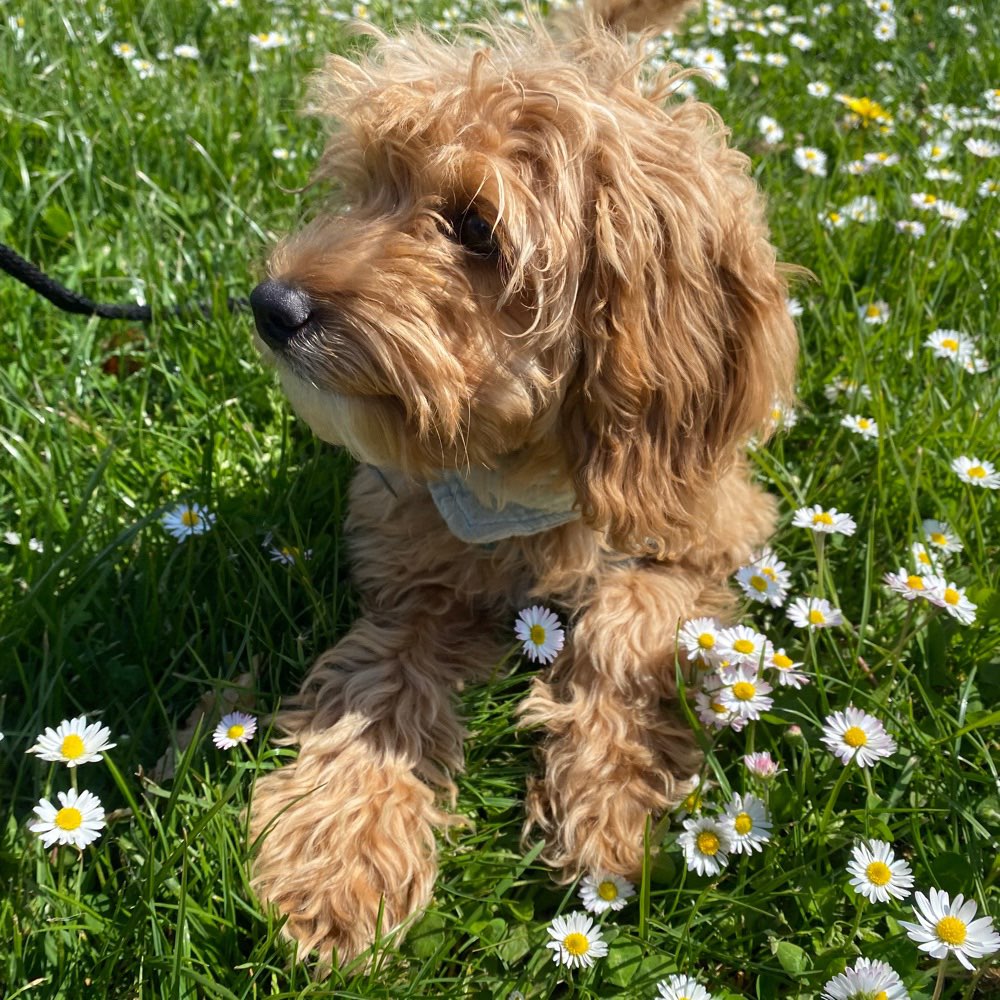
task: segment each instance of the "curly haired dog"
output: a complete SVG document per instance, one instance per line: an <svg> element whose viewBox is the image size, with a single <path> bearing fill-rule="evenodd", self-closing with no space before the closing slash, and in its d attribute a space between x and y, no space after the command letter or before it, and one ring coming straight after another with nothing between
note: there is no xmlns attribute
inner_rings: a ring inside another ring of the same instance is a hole
<svg viewBox="0 0 1000 1000"><path fill-rule="evenodd" d="M280 909L301 949L344 961L421 910L430 898L436 874L435 829L461 822L446 811L463 758L463 728L452 701L457 688L488 673L508 646L514 611L537 599L560 609L571 626L565 650L519 708L523 724L541 728L542 773L527 792L527 827L545 836L543 858L567 880L587 871L635 875L641 867L645 821L677 804L700 760L694 736L675 714L675 629L685 618L729 613L726 578L772 530L773 504L750 480L743 455L748 437L765 432L774 401L791 393L797 339L786 309L786 280L768 238L761 197L717 116L706 104L672 97L677 67L651 75L625 29L675 19L688 0L600 0L562 29L486 27L475 41L446 42L419 29L377 38L359 62L333 56L315 82L311 104L337 123L317 173L339 184L343 203L280 243L252 300L263 356L275 367L293 407L322 439L345 447L361 461L352 483L347 531L364 614L338 644L320 657L276 723L299 748L297 760L258 781L252 809L256 890Z"/></svg>

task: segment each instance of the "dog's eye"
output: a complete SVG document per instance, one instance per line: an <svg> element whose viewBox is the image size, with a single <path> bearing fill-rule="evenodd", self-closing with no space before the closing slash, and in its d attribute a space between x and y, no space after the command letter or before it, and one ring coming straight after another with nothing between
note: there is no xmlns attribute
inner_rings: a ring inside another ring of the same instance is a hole
<svg viewBox="0 0 1000 1000"><path fill-rule="evenodd" d="M463 247L474 255L485 258L495 257L501 252L495 237L494 226L474 210L471 209L453 221L453 232L455 240Z"/></svg>

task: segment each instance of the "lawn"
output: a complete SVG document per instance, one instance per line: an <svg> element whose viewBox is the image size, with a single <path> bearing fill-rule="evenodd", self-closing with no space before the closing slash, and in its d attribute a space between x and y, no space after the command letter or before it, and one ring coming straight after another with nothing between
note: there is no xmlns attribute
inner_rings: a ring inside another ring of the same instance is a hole
<svg viewBox="0 0 1000 1000"><path fill-rule="evenodd" d="M1000 24L989 0L950 6L913 0L709 4L662 53L705 72L689 87L718 108L767 193L774 241L782 257L812 272L792 290L802 341L797 408L774 415L781 431L752 457L783 513L769 562L785 585L773 604L747 598L740 621L801 667L763 671L772 690L742 729L688 695L688 714L706 750L701 790L686 814L650 829L649 862L625 908L595 917L609 952L587 969L567 970L547 947L551 920L583 909L577 886L558 887L520 832L536 734L517 728L514 710L535 669L514 645L487 685L463 691L462 706L471 734L456 810L475 824L443 842L435 902L400 947L379 942L367 962L317 977L293 953L251 891L245 811L257 776L291 757L269 737L266 718L297 685L314 656L348 629L356 608L340 534L351 459L317 442L291 412L253 349L249 315L225 307L256 284L270 243L319 206L325 192L301 189L322 146L322 125L301 115L306 77L328 51L352 46L344 25L351 15L387 25L418 20L449 32L482 9L461 4L347 4L342 0L84 0L71 4L0 2L0 238L93 300L153 302L160 316L148 325L70 318L0 274L0 996L11 997L653 997L670 976L693 976L713 997L814 998L859 957L889 963L907 992L847 986L836 998L984 998L1000 990L997 956L958 961L969 912L945 962L920 951L900 921L914 921L914 896L870 901L852 888L848 864L873 841L887 842L922 894L934 889L976 901L979 916L999 917L1000 523L994 465L1000 465L1000 398L993 367L1000 353ZM98 796L107 822L89 847L44 847L34 808L76 788ZM726 811L755 811L759 850L730 851L726 867L699 875L682 838L687 826L719 831ZM113 748L73 769L27 752L47 729L81 715L108 728ZM887 751L868 766L844 765L823 740L826 721L852 706L868 714L844 723ZM253 739L226 751L213 746L211 731L234 708L261 720ZM809 597L826 600L844 619L830 628L796 626L787 609ZM180 504L200 504L208 531L177 540L162 522ZM795 512L816 507L850 514L853 534L816 532L832 525ZM767 750L779 773L756 776L743 756Z"/></svg>

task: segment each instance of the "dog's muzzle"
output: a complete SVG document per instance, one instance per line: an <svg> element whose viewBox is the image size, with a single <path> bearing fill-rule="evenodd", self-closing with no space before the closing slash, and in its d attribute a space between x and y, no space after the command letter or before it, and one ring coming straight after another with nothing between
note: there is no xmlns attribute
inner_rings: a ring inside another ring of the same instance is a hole
<svg viewBox="0 0 1000 1000"><path fill-rule="evenodd" d="M250 302L258 332L264 341L275 350L284 348L294 336L307 326L313 314L313 302L308 293L298 286L278 280L270 279L258 284L250 294Z"/></svg>

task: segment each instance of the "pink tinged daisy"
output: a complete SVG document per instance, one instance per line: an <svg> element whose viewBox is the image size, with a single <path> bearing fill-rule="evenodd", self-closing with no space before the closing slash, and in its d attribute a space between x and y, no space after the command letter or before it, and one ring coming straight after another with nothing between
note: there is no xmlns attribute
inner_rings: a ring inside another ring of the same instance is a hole
<svg viewBox="0 0 1000 1000"><path fill-rule="evenodd" d="M698 874L711 876L719 874L728 864L728 855L732 848L731 839L726 825L711 816L683 820L684 831L678 838L678 843L682 848L688 869Z"/></svg>
<svg viewBox="0 0 1000 1000"><path fill-rule="evenodd" d="M656 1000L714 1000L713 996L693 978L681 975L671 975L666 979L658 982Z"/></svg>
<svg viewBox="0 0 1000 1000"><path fill-rule="evenodd" d="M798 689L809 683L809 678L799 670L804 664L795 661L785 653L784 647L775 651L770 644L764 662L764 667L777 671L771 678L777 680L779 686L787 686Z"/></svg>
<svg viewBox="0 0 1000 1000"><path fill-rule="evenodd" d="M743 760L745 766L752 775L764 781L769 781L787 769L779 768L769 751L760 751L744 755Z"/></svg>
<svg viewBox="0 0 1000 1000"><path fill-rule="evenodd" d="M617 875L612 874L588 875L581 880L579 894L584 908L593 913L598 914L608 911L618 911L624 908L630 898L635 895L635 887L631 882Z"/></svg>
<svg viewBox="0 0 1000 1000"><path fill-rule="evenodd" d="M1000 476L991 462L972 457L960 456L953 460L950 467L959 477L963 482L983 488L992 489L1000 489Z"/></svg>
<svg viewBox="0 0 1000 1000"><path fill-rule="evenodd" d="M842 612L824 599L813 597L796 599L787 609L787 616L796 627L815 629L820 629L833 627L843 624L844 620Z"/></svg>
<svg viewBox="0 0 1000 1000"><path fill-rule="evenodd" d="M927 542L936 551L946 555L962 551L963 547L961 542L951 529L947 523L932 519L925 519L922 523L922 531Z"/></svg>
<svg viewBox="0 0 1000 1000"><path fill-rule="evenodd" d="M994 929L992 919L988 916L976 919L977 905L973 899L966 901L961 893L952 900L946 892L931 888L928 897L919 891L915 893L916 905L912 908L918 922L899 921L910 938L918 944L919 949L928 953L934 959L944 959L951 951L966 969L973 970L970 959L982 958L1000 950L1000 937Z"/></svg>
<svg viewBox="0 0 1000 1000"><path fill-rule="evenodd" d="M808 528L818 533L841 534L848 536L853 535L857 526L855 521L849 514L838 512L836 508L826 510L819 505L815 505L811 507L801 508L795 511L792 522L793 526Z"/></svg>
<svg viewBox="0 0 1000 1000"><path fill-rule="evenodd" d="M763 844L770 840L771 823L764 802L752 794L742 795L735 793L725 809L725 817L723 821L727 826L732 844L732 851L737 854L742 853L750 854L763 850Z"/></svg>
<svg viewBox="0 0 1000 1000"><path fill-rule="evenodd" d="M716 660L716 648L718 644L721 628L719 623L713 618L697 618L685 622L679 631L678 637L687 654L689 659L698 660L707 664L713 664Z"/></svg>
<svg viewBox="0 0 1000 1000"><path fill-rule="evenodd" d="M841 425L862 437L866 439L874 440L878 438L879 434L878 426L876 421L870 418L859 415L845 415L841 420Z"/></svg>
<svg viewBox="0 0 1000 1000"><path fill-rule="evenodd" d="M738 731L744 727L745 720L734 714L729 707L719 699L719 687L711 690L702 690L697 692L695 698L695 707L702 725L709 728L720 729L728 726Z"/></svg>
<svg viewBox="0 0 1000 1000"><path fill-rule="evenodd" d="M908 995L897 973L886 962L859 958L854 965L827 982L821 995L821 1000L900 1000L908 1000Z"/></svg>
<svg viewBox="0 0 1000 1000"><path fill-rule="evenodd" d="M914 882L910 867L905 860L895 858L891 845L881 840L873 840L866 843L860 843L854 849L847 869L851 877L850 883L855 892L866 897L871 902L887 902L890 898L905 899L910 893Z"/></svg>
<svg viewBox="0 0 1000 1000"><path fill-rule="evenodd" d="M723 660L734 666L745 663L750 664L756 669L765 652L767 640L765 636L746 626L742 625L724 629L719 633L719 640L716 649L717 655Z"/></svg>
<svg viewBox="0 0 1000 1000"><path fill-rule="evenodd" d="M966 596L964 588L960 588L956 584L947 582L946 577L930 575L924 579L928 589L928 599L937 606L944 608L947 613L963 624L967 625L975 623L977 605L973 604Z"/></svg>
<svg viewBox="0 0 1000 1000"><path fill-rule="evenodd" d="M98 797L90 792L72 790L56 793L61 807L57 807L44 798L33 810L39 819L29 824L29 829L40 836L44 847L48 848L54 844L69 845L82 849L99 838L101 830L105 827L105 813Z"/></svg>
<svg viewBox="0 0 1000 1000"><path fill-rule="evenodd" d="M216 515L201 507L198 503L191 504L181 503L162 516L161 523L166 531L176 539L182 541L191 536L202 534L210 530L216 519Z"/></svg>
<svg viewBox="0 0 1000 1000"><path fill-rule="evenodd" d="M98 723L87 725L86 717L82 716L69 720L63 720L55 730L48 728L26 752L37 754L42 760L65 763L69 767L75 767L82 764L101 760L102 754L117 745L108 741L110 729Z"/></svg>
<svg viewBox="0 0 1000 1000"><path fill-rule="evenodd" d="M254 717L239 711L234 711L223 716L213 733L212 739L216 747L227 750L250 741L256 733L257 723Z"/></svg>
<svg viewBox="0 0 1000 1000"><path fill-rule="evenodd" d="M608 946L602 937L600 928L594 924L593 918L582 912L576 912L565 916L558 916L553 919L548 928L549 940L545 946L553 951L553 962L573 968L588 968L593 966L595 959L607 956Z"/></svg>
<svg viewBox="0 0 1000 1000"><path fill-rule="evenodd" d="M565 636L558 617L550 610L541 606L534 606L520 611L515 624L515 632L517 639L523 643L523 653L534 662L551 663L564 646Z"/></svg>
<svg viewBox="0 0 1000 1000"><path fill-rule="evenodd" d="M761 712L767 711L773 706L773 699L769 697L773 687L758 677L755 665L745 664L727 671L724 684L715 695L715 700L727 708L737 718L751 722L759 718Z"/></svg>
<svg viewBox="0 0 1000 1000"><path fill-rule="evenodd" d="M923 575L909 573L905 568L901 568L895 573L886 573L883 578L885 585L894 593L899 595L908 601L913 601L919 598L929 598L929 591Z"/></svg>
<svg viewBox="0 0 1000 1000"><path fill-rule="evenodd" d="M895 741L885 730L880 720L850 705L846 710L832 713L824 722L822 740L834 755L846 766L853 760L861 767L868 767L893 754L897 747Z"/></svg>

